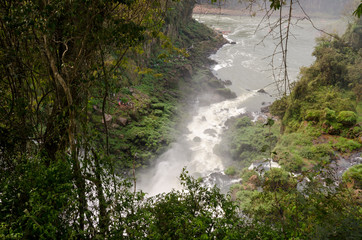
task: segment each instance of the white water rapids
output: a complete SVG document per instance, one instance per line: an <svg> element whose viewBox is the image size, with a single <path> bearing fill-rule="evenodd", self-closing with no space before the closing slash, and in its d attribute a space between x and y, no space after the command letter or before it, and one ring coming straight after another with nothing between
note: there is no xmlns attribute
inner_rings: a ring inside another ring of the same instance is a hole
<svg viewBox="0 0 362 240"><path fill-rule="evenodd" d="M273 51L275 44L272 39L267 39L263 45L255 46L264 36L265 32L254 32L260 20L255 18L232 16L198 15L195 18L211 27L228 32L227 39L236 43L223 46L217 53L210 57L218 63L213 68L214 75L223 80L231 80L233 85L229 88L237 94L238 98L204 106L197 106L191 122L187 124L187 132L182 136L163 154L157 159L154 166L138 173L137 180L137 187L152 196L160 193L182 188L178 177L185 166L194 177L208 177L210 184L217 184L222 187L230 183L231 179L227 179L223 172L225 165L229 160L214 154L213 148L221 141L220 136L225 127L225 123L230 117L237 116L246 111L258 112L263 104L271 102L275 99L268 94L257 93L257 90L262 88L271 94L275 94L275 87L269 85L273 80L270 76L268 61L264 58ZM321 34L308 23L302 22L294 32L295 39L291 39L289 53L289 70L291 79L296 80L299 68L311 64L313 60L312 53L316 37ZM320 27L332 24L333 20L320 20Z"/></svg>

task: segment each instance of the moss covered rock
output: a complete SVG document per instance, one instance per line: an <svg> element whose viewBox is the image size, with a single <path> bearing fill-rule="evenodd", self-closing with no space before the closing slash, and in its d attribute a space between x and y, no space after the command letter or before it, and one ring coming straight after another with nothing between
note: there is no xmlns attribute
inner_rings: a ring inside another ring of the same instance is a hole
<svg viewBox="0 0 362 240"><path fill-rule="evenodd" d="M327 120L329 122L334 122L336 119L336 113L335 111L328 108L325 108L324 111L324 116L325 120Z"/></svg>
<svg viewBox="0 0 362 240"><path fill-rule="evenodd" d="M308 110L306 113L305 117L303 118L307 121L314 121L318 122L320 118L322 113L321 112L320 110L315 110L311 109L313 110Z"/></svg>
<svg viewBox="0 0 362 240"><path fill-rule="evenodd" d="M338 114L337 119L337 121L345 126L353 126L357 121L357 117L356 113L355 113L351 111L342 111Z"/></svg>
<svg viewBox="0 0 362 240"><path fill-rule="evenodd" d="M343 175L343 180L346 182L352 182L354 187L357 188L362 189L362 164L361 164L350 167Z"/></svg>

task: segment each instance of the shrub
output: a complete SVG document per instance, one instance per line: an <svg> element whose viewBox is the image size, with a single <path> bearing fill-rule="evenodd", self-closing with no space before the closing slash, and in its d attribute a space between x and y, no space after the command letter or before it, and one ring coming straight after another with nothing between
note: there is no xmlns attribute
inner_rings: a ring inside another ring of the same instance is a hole
<svg viewBox="0 0 362 240"><path fill-rule="evenodd" d="M291 172L301 172L303 167L305 167L305 164L301 156L297 154L295 154L289 159L281 159L279 163L283 166L286 171Z"/></svg>
<svg viewBox="0 0 362 240"><path fill-rule="evenodd" d="M341 152L354 151L352 150L359 149L362 145L356 141L348 139L341 137L340 137L337 142L332 145L332 147Z"/></svg>
<svg viewBox="0 0 362 240"><path fill-rule="evenodd" d="M284 170L281 168L273 168L266 172L265 171L265 176L264 185L263 183L264 190L277 191L287 190L293 187L294 183L293 185L294 179L290 178L289 173Z"/></svg>
<svg viewBox="0 0 362 240"><path fill-rule="evenodd" d="M243 117L237 121L236 126L238 128L242 127L251 126L251 121L249 117L245 116L246 117Z"/></svg>
<svg viewBox="0 0 362 240"><path fill-rule="evenodd" d="M343 179L346 183L347 182L353 181L354 183L354 187L357 188L361 189L362 187L362 164L361 164L350 167L343 175Z"/></svg>
<svg viewBox="0 0 362 240"><path fill-rule="evenodd" d="M270 106L270 110L272 114L281 118L283 117L288 106L287 97L284 97L280 99L273 102L274 103Z"/></svg>
<svg viewBox="0 0 362 240"><path fill-rule="evenodd" d="M327 121L327 122L331 123L329 122L334 122L336 119L336 115L335 111L328 108L325 108L324 111L324 117Z"/></svg>
<svg viewBox="0 0 362 240"><path fill-rule="evenodd" d="M341 123L346 126L351 126L355 124L356 124L357 120L357 114L351 111L341 111L338 115L337 120L340 124Z"/></svg>
<svg viewBox="0 0 362 240"><path fill-rule="evenodd" d="M249 170L248 168L244 168L241 172L240 177L241 177L243 182L247 182L250 178L250 177L254 175L258 175L258 173L254 170Z"/></svg>
<svg viewBox="0 0 362 240"><path fill-rule="evenodd" d="M225 171L224 171L226 175L232 176L230 175L235 175L236 171L235 167L233 166L228 167Z"/></svg>
<svg viewBox="0 0 362 240"><path fill-rule="evenodd" d="M154 112L155 117L156 116L160 116L159 117L163 115L163 111L158 109L157 108Z"/></svg>
<svg viewBox="0 0 362 240"><path fill-rule="evenodd" d="M321 116L321 111L319 110L307 110L306 114L304 118L307 121L319 121L319 120Z"/></svg>

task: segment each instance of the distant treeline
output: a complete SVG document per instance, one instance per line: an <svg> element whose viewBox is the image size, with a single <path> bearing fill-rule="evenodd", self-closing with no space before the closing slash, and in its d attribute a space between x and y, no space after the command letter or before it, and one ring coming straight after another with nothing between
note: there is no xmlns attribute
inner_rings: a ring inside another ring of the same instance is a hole
<svg viewBox="0 0 362 240"><path fill-rule="evenodd" d="M317 13L324 14L328 14L336 16L342 15L344 11L349 11L345 9L352 9L356 7L359 1L355 0L293 0L293 3L297 6L299 1L300 4L307 13L313 14ZM219 0L213 5L216 5L227 8L240 8L244 7L253 2L257 5L263 4L266 0L255 0L251 1L239 0ZM197 4L211 4L216 1L206 0L197 0ZM296 10L299 6L295 8ZM290 2L288 1L287 5ZM270 3L265 3L268 4Z"/></svg>

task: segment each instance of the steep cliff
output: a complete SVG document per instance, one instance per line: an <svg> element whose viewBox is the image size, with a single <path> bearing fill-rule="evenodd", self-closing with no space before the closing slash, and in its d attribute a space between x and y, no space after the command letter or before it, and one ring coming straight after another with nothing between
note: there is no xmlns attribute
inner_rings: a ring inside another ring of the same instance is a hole
<svg viewBox="0 0 362 240"><path fill-rule="evenodd" d="M230 92L221 91L224 87L223 83L213 76L207 67L212 63L207 57L227 41L212 30L192 19L192 11L195 1L182 1L172 3L162 30L155 39L151 39L145 43L142 50L134 49L128 53L126 66L123 74L119 79L112 98L108 103L106 119L108 128L110 151L112 157L117 164L119 170L124 169L138 167L149 164L150 160L162 153L175 138L178 133L178 127L179 120L187 115L185 110L195 96L201 92L211 92L214 96L212 102L235 96ZM94 124L99 131L99 143L105 145L104 121L101 115L101 102L94 98L92 102L93 113L91 117Z"/></svg>

